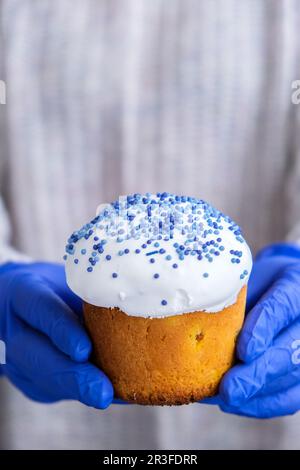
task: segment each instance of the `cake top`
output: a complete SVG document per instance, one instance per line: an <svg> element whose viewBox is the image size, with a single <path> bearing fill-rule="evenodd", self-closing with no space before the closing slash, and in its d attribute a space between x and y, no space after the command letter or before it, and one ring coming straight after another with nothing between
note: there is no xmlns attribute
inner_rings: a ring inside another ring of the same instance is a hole
<svg viewBox="0 0 300 470"><path fill-rule="evenodd" d="M203 200L184 196L178 196L165 192L154 194L138 194L122 196L115 202L99 206L96 217L90 222L72 234L68 241L65 255L67 279L70 288L81 298L92 305L106 307L117 307L129 315L147 317L162 317L197 311L217 312L234 303L240 290L247 282L252 266L252 260L250 250L241 233L239 226L228 217Z"/></svg>

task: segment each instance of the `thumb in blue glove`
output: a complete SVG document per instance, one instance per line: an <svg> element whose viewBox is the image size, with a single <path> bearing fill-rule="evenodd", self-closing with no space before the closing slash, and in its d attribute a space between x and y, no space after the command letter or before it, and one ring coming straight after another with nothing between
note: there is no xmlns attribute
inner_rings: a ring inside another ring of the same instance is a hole
<svg viewBox="0 0 300 470"><path fill-rule="evenodd" d="M66 399L78 400L87 405L102 409L107 407L113 401L113 388L109 380L104 374L88 361L92 347L91 342L81 322L82 303L68 288L65 279L64 269L61 265L46 263L22 264L9 263L0 267L0 339L6 344L6 364L1 366L4 373L25 395L35 400L46 403Z"/></svg>

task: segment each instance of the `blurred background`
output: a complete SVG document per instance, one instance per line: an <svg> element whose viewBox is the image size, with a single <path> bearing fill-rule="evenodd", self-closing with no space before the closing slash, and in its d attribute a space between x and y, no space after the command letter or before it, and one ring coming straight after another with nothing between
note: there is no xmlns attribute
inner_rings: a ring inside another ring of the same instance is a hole
<svg viewBox="0 0 300 470"><path fill-rule="evenodd" d="M292 82L300 78L300 56L299 37L300 3L295 0L98 0L0 0L1 27L0 62L0 77L6 84L6 104L0 104L0 261L7 259L7 252L16 259L61 260L66 240L70 233L92 217L98 204L132 192L167 191L204 198L239 222L253 251L275 241L299 238L300 208L299 105L292 104ZM216 408L198 404L176 408L159 408L114 405L105 411L98 411L74 402L43 405L28 400L3 377L0 381L0 448L19 449L165 449L272 449L299 448L300 429L298 416L262 421L226 415Z"/></svg>

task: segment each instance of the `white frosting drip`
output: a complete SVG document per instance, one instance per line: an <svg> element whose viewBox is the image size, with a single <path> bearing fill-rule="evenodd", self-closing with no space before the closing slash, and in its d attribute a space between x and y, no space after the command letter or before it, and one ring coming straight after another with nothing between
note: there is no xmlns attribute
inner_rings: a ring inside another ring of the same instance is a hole
<svg viewBox="0 0 300 470"><path fill-rule="evenodd" d="M146 253L154 251L153 242L144 249L140 247L148 238L128 239L120 243L115 237L108 237L104 228L94 226L93 235L88 239L82 238L75 242L75 252L68 255L66 262L67 281L70 288L85 301L95 306L108 307L117 307L129 315L144 317L163 317L197 311L217 312L234 303L240 290L247 282L252 266L251 252L245 241L238 241L234 231L228 228L234 222L222 220L223 229L219 235L210 235L215 239L221 237L223 250L211 262L204 256L201 260L190 254L179 260L173 246L176 242L183 246L187 236L175 231L172 240L159 240L159 249L165 249L166 253L146 256ZM106 240L104 253L99 255L100 261L95 264L92 271L88 272L89 260L95 244L94 237ZM206 219L201 217L201 233L210 228ZM236 258L229 250L236 250L243 253L238 257L239 263L232 262L232 258ZM129 249L129 254L119 255L119 250ZM172 256L171 260L165 259L168 254ZM103 205L98 214L108 205ZM140 253L136 254L135 249L141 249ZM154 258L155 262L151 263L149 258ZM179 267L172 267L175 262ZM106 260L108 254L112 259ZM76 265L74 259L79 259ZM159 278L153 277L157 273ZM115 272L117 277L112 277ZM166 300L166 305L161 303Z"/></svg>

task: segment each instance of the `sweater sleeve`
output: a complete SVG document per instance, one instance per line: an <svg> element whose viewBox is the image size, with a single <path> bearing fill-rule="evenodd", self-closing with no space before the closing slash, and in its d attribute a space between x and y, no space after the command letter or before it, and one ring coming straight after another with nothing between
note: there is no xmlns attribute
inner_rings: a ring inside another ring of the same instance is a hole
<svg viewBox="0 0 300 470"><path fill-rule="evenodd" d="M7 128L6 113L8 104L8 100L6 87L4 63L3 53L1 53L0 56L0 66L1 94L2 94L0 102L0 264L1 264L11 261L28 261L29 259L14 247L11 242L11 227L9 214L5 207L4 198L5 186L5 182L9 180L7 177L8 175L8 165L9 157L7 153L8 146L7 143ZM3 51L1 41L1 29L0 32L0 50Z"/></svg>
<svg viewBox="0 0 300 470"><path fill-rule="evenodd" d="M0 197L0 264L12 261L20 261L24 262L29 261L28 257L17 250L11 243L11 234L9 218L7 212L4 207L3 201Z"/></svg>
<svg viewBox="0 0 300 470"><path fill-rule="evenodd" d="M287 205L286 216L285 218L287 223L287 241L298 244L300 245L300 104L295 104L291 102L292 109L291 110L291 124L289 127L290 132L288 136L289 149L289 153L287 157L285 188L285 193Z"/></svg>

